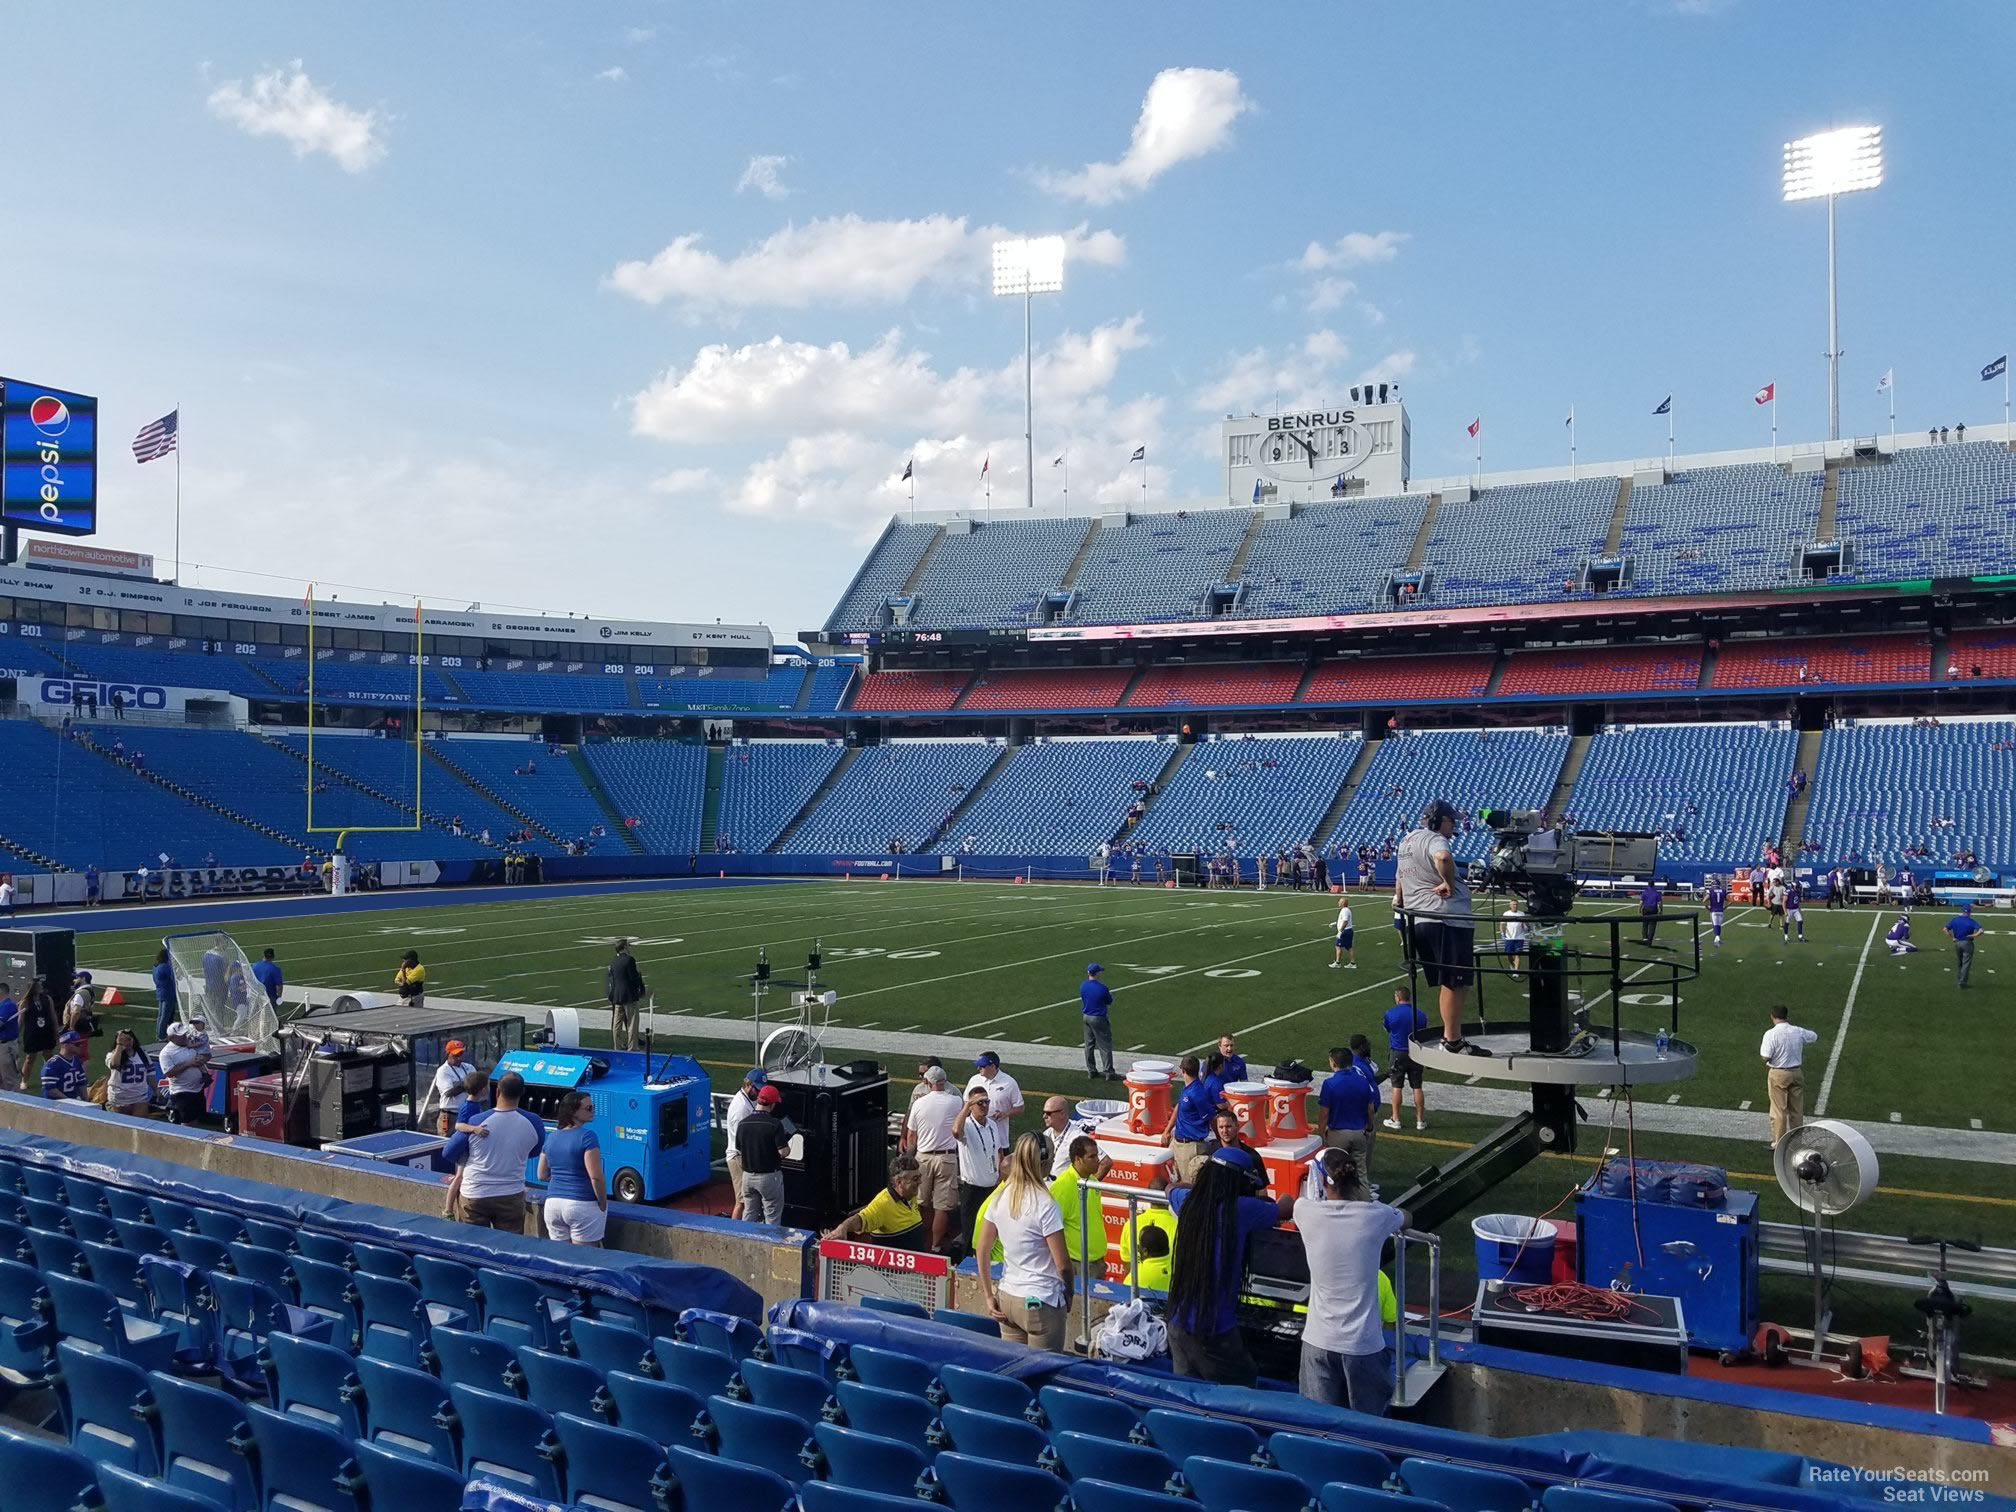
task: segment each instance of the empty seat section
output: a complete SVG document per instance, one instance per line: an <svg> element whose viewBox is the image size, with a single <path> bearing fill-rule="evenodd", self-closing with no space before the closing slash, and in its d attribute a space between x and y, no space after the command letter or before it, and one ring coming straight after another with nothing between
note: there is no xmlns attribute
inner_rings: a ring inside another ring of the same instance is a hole
<svg viewBox="0 0 2016 1512"><path fill-rule="evenodd" d="M1786 782L1796 762L1797 731L1752 724L1618 727L1594 736L1566 807L1577 829L1629 831L1661 834L1660 860L1730 866L1756 858L1765 843L1782 835L1788 795Z"/></svg>
<svg viewBox="0 0 2016 1512"><path fill-rule="evenodd" d="M795 661L765 669L732 667L680 667L660 676L639 676L635 679L641 706L650 710L760 709L795 709L809 670L806 663Z"/></svg>
<svg viewBox="0 0 2016 1512"><path fill-rule="evenodd" d="M1913 447L1900 450L1891 461L1841 467L1838 476L1836 533L1850 554L1840 575L1854 582L2001 572L2016 568L2016 456L1994 442Z"/></svg>
<svg viewBox="0 0 2016 1512"><path fill-rule="evenodd" d="M1717 688L1798 686L1804 683L1831 684L1923 683L1932 675L1930 638L1922 632L1800 639L1760 638L1726 642L1719 653L1710 684Z"/></svg>
<svg viewBox="0 0 2016 1512"><path fill-rule="evenodd" d="M1423 565L1434 573L1430 602L1438 605L1531 602L1564 597L1585 559L1602 551L1618 488L1615 477L1488 488L1467 503L1443 502L1436 514Z"/></svg>
<svg viewBox="0 0 2016 1512"><path fill-rule="evenodd" d="M875 671L864 678L856 692L851 707L857 711L939 711L951 709L972 677L964 671L914 670Z"/></svg>
<svg viewBox="0 0 2016 1512"><path fill-rule="evenodd" d="M1140 848L1217 854L1229 840L1236 853L1248 855L1310 840L1362 748L1359 738L1326 735L1218 739L1195 744L1129 837Z"/></svg>
<svg viewBox="0 0 2016 1512"><path fill-rule="evenodd" d="M1365 657L1324 663L1316 670L1300 702L1309 704L1464 699L1484 696L1496 658L1493 652L1415 657Z"/></svg>
<svg viewBox="0 0 2016 1512"><path fill-rule="evenodd" d="M415 672L408 653L317 650L314 668L314 695L317 702L370 704L411 710L415 695ZM309 669L305 656L299 660L262 658L260 668L277 681L285 692L306 696ZM420 685L424 702L431 704L459 704L465 702L459 690L448 683L434 665L422 667Z"/></svg>
<svg viewBox="0 0 2016 1512"><path fill-rule="evenodd" d="M1251 511L1209 510L1142 515L1119 527L1102 528L1091 542L1074 584L1077 595L1070 617L1088 623L1121 624L1160 620L1185 620L1205 617L1207 588L1227 581L1229 569L1253 517Z"/></svg>
<svg viewBox="0 0 2016 1512"><path fill-rule="evenodd" d="M921 628L950 628L1028 624L1035 615L1045 594L1056 589L1091 527L1083 518L972 522L956 521L949 525L913 591L916 601L908 623Z"/></svg>
<svg viewBox="0 0 2016 1512"><path fill-rule="evenodd" d="M845 753L841 742L763 740L736 743L725 752L716 843L717 849L753 854L765 852L835 768Z"/></svg>
<svg viewBox="0 0 2016 1512"><path fill-rule="evenodd" d="M939 531L938 525L892 521L826 623L828 628L836 631L881 629L886 622L886 600L899 594Z"/></svg>
<svg viewBox="0 0 2016 1512"><path fill-rule="evenodd" d="M1497 686L1497 696L1560 694L1604 694L1695 690L1700 680L1702 653L1700 645L1588 648L1552 648L1511 654Z"/></svg>
<svg viewBox="0 0 2016 1512"><path fill-rule="evenodd" d="M113 645L95 645L85 640L73 640L58 645L62 657L77 674L96 681L223 691L245 697L275 697L275 690L236 656L191 650L171 650Z"/></svg>
<svg viewBox="0 0 2016 1512"><path fill-rule="evenodd" d="M1632 581L1621 591L1642 595L1686 595L1766 589L1798 578L1801 552L1816 536L1825 476L1818 472L1790 475L1785 467L1765 463L1696 469L1660 485L1633 489L1618 551L1632 561Z"/></svg>
<svg viewBox="0 0 2016 1512"><path fill-rule="evenodd" d="M2016 629L1982 629L1954 633L1949 640L1945 667L1935 669L1936 675L1944 681L1950 669L1956 671L1961 679L1971 677L1978 666L1981 676L1991 678L2016 678Z"/></svg>
<svg viewBox="0 0 2016 1512"><path fill-rule="evenodd" d="M789 839L792 853L821 854L859 851L882 853L894 838L915 850L943 824L1001 753L999 745L971 741L921 740L891 742L863 750Z"/></svg>
<svg viewBox="0 0 2016 1512"><path fill-rule="evenodd" d="M487 668L459 667L448 672L467 695L467 703L484 708L566 712L622 709L632 706L625 674L608 672L602 663L571 663L493 658Z"/></svg>
<svg viewBox="0 0 2016 1512"><path fill-rule="evenodd" d="M1924 867L1926 861L1955 865L1962 850L1975 854L1982 865L2005 868L2016 860L2016 720L1948 720L1928 729L1903 722L1862 722L1830 728L1824 733L1804 838L1821 859Z"/></svg>
<svg viewBox="0 0 2016 1512"><path fill-rule="evenodd" d="M520 740L445 739L430 742L427 750L442 762L428 768L430 812L454 814L453 802L465 801L461 813L466 827L477 818L459 792L454 800L447 797L442 776L461 775L477 810L491 810L481 821L499 835L523 824L506 809L498 808L468 784L477 784L564 839L584 839L594 824L609 825L609 818L568 754L550 754L545 743ZM605 840L591 848L607 852L622 848L619 840Z"/></svg>
<svg viewBox="0 0 2016 1512"><path fill-rule="evenodd" d="M959 850L969 835L979 855L1085 856L1120 831L1130 804L1142 795L1133 784L1153 782L1174 749L1171 744L1146 738L1124 739L1058 739L1021 746L974 803L943 838L938 848L947 853Z"/></svg>
<svg viewBox="0 0 2016 1512"><path fill-rule="evenodd" d="M1382 607L1382 594L1392 572L1404 565L1419 530L1428 499L1424 496L1373 498L1296 506L1290 519L1266 521L1260 528L1241 572L1245 589L1234 615L1268 616L1338 613Z"/></svg>
<svg viewBox="0 0 2016 1512"><path fill-rule="evenodd" d="M1145 670L1128 699L1128 707L1208 707L1281 705L1292 702L1303 672L1302 664L1294 662L1199 664Z"/></svg>
<svg viewBox="0 0 2016 1512"><path fill-rule="evenodd" d="M1451 843L1456 856L1467 861L1482 856L1488 844L1489 833L1471 817L1480 806L1540 809L1549 801L1570 743L1566 731L1512 729L1484 731L1441 731L1387 736L1381 743L1328 840L1348 851L1362 845L1377 846L1390 839L1396 845L1406 830L1419 823L1430 799L1445 798L1466 816Z"/></svg>
<svg viewBox="0 0 2016 1512"><path fill-rule="evenodd" d="M311 844L305 833L305 771L302 765L261 738L240 731L193 728L136 728L129 723L114 721L84 727L86 732L99 747L109 750L122 741L130 753L144 753L146 770L219 802L233 812L272 827L298 842L294 861L306 850L320 848L326 841ZM190 854L177 844L170 844L183 864L194 864L204 853ZM231 856L218 849L219 861L231 865ZM385 824L401 821L385 809Z"/></svg>
<svg viewBox="0 0 2016 1512"><path fill-rule="evenodd" d="M496 854L475 837L484 827L492 828L494 840L501 844L502 834L523 822L496 809L487 815L473 812L486 805L471 788L421 761L412 742L370 736L317 733L312 754L316 772L315 820L317 825L410 826L417 783L424 829L408 834L354 833L346 846L361 859L409 857L470 857ZM267 737L307 759L309 746L305 734ZM465 835L456 837L448 822L458 810L465 815ZM297 781L306 783L307 770L297 765Z"/></svg>
<svg viewBox="0 0 2016 1512"><path fill-rule="evenodd" d="M994 710L1115 707L1133 674L1132 667L1073 669L1011 669L981 673L961 707L965 710Z"/></svg>
<svg viewBox="0 0 2016 1512"><path fill-rule="evenodd" d="M843 706L848 689L861 669L858 660L822 660L814 669L809 696L802 695L798 707L806 711L827 712L837 711Z"/></svg>
<svg viewBox="0 0 2016 1512"><path fill-rule="evenodd" d="M582 754L626 820L639 819L635 832L648 851L660 854L692 853L698 850L706 769L706 747L690 742L638 740L596 742L582 746Z"/></svg>

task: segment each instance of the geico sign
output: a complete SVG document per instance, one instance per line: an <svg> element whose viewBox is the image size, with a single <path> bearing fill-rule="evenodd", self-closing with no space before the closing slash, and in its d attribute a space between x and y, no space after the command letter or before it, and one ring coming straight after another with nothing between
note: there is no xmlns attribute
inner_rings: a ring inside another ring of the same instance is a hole
<svg viewBox="0 0 2016 1512"><path fill-rule="evenodd" d="M111 706L116 695L128 707L144 710L165 710L168 702L166 689L154 686L48 679L41 684L40 699L46 704L71 705L81 700L94 702L101 706Z"/></svg>

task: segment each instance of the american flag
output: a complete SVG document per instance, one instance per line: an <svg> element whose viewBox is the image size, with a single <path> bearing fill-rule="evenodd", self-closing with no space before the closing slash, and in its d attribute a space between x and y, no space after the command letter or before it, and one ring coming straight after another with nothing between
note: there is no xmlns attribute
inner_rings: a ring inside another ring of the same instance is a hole
<svg viewBox="0 0 2016 1512"><path fill-rule="evenodd" d="M132 448L136 462L145 463L178 450L179 422L179 411L172 411L166 415L144 427L135 437Z"/></svg>

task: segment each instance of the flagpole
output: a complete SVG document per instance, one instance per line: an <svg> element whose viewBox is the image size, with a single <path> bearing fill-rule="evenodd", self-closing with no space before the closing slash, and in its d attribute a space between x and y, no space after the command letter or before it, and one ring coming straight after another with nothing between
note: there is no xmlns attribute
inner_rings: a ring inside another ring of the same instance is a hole
<svg viewBox="0 0 2016 1512"><path fill-rule="evenodd" d="M1069 478L1069 456L1067 447L1062 456L1063 478L1063 510L1068 514Z"/></svg>
<svg viewBox="0 0 2016 1512"><path fill-rule="evenodd" d="M1142 462L1143 472L1142 481L1143 507L1145 512L1148 502L1148 464L1144 449Z"/></svg>
<svg viewBox="0 0 2016 1512"><path fill-rule="evenodd" d="M1669 432L1668 441L1667 469L1670 475L1674 467L1675 448L1674 415L1670 399L1667 408L1668 428Z"/></svg>
<svg viewBox="0 0 2016 1512"><path fill-rule="evenodd" d="M916 521L916 510L914 464L914 458L906 470L906 475L909 485L909 497L911 521L914 525Z"/></svg>
<svg viewBox="0 0 2016 1512"><path fill-rule="evenodd" d="M180 553L182 445L179 398L174 410L176 420L175 433L176 476L175 489L174 544L175 565L174 582L180 587L181 558Z"/></svg>
<svg viewBox="0 0 2016 1512"><path fill-rule="evenodd" d="M1571 462L1571 482L1577 479L1575 420L1575 407L1571 402L1571 408L1568 420L1568 426L1570 438Z"/></svg>
<svg viewBox="0 0 2016 1512"><path fill-rule="evenodd" d="M1771 456L1775 466L1778 441L1778 430L1776 416L1775 380L1772 386L1771 413Z"/></svg>
<svg viewBox="0 0 2016 1512"><path fill-rule="evenodd" d="M1896 449L1896 418L1895 395L1894 368L1886 373L1887 382L1886 391L1888 396L1890 429L1893 455Z"/></svg>

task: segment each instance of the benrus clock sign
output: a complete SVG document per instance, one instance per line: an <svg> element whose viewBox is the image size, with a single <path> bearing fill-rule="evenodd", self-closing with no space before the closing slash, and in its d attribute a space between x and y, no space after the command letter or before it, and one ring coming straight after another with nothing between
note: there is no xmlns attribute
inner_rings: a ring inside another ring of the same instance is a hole
<svg viewBox="0 0 2016 1512"><path fill-rule="evenodd" d="M1317 411L1267 417L1265 431L1255 439L1254 462L1260 471L1281 482L1325 482L1354 472L1371 449L1353 409Z"/></svg>

